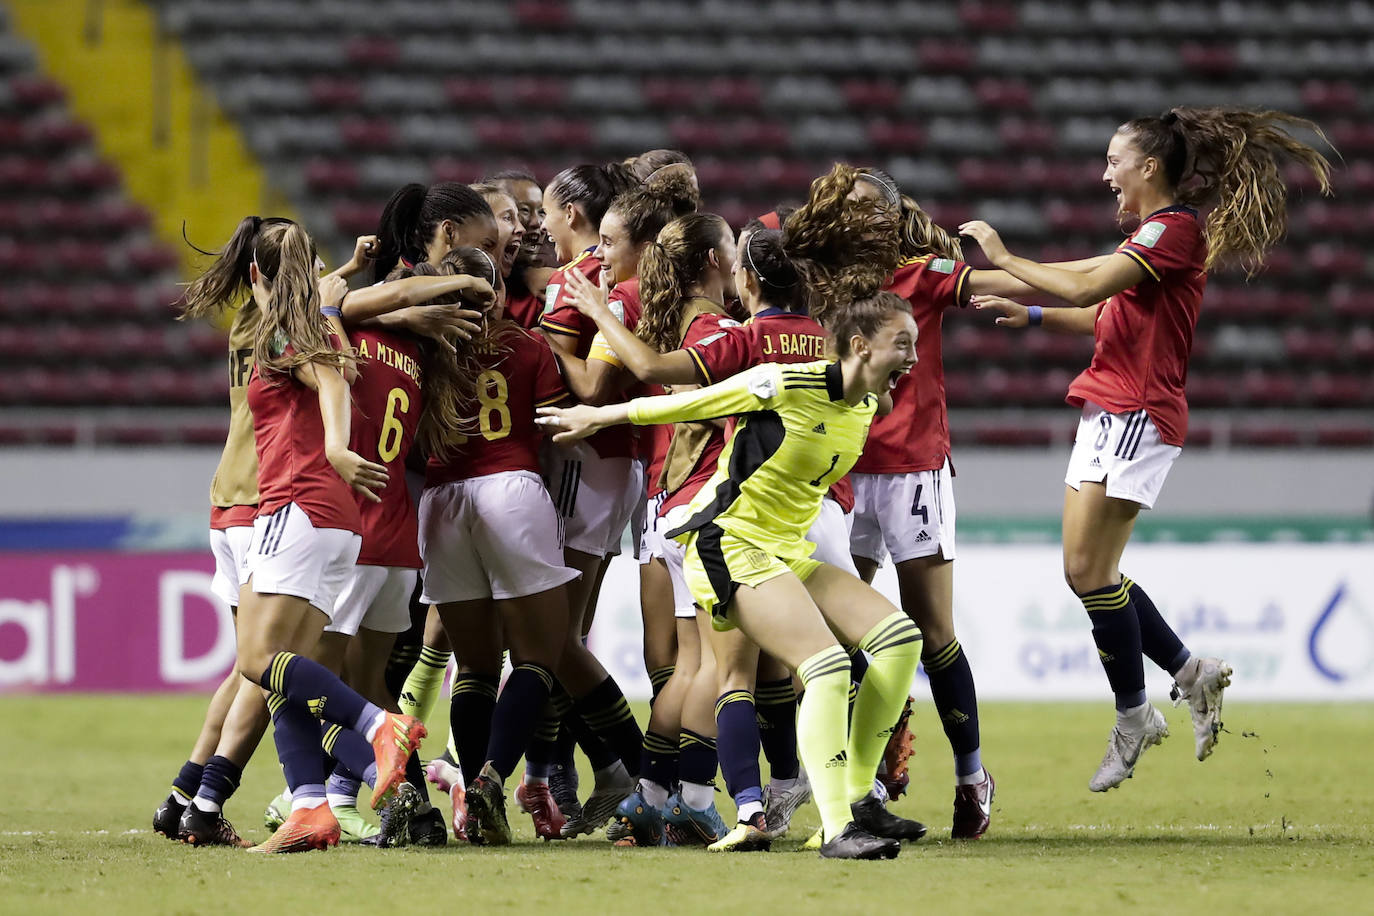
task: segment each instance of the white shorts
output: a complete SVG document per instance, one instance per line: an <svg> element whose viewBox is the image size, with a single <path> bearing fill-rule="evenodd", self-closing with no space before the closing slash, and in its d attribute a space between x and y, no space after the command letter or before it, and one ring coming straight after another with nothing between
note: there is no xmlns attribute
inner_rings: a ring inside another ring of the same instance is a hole
<svg viewBox="0 0 1374 916"><path fill-rule="evenodd" d="M239 604L239 586L241 574L253 536L253 526L246 525L210 530L210 544L216 563L211 588L213 593L233 609Z"/></svg>
<svg viewBox="0 0 1374 916"><path fill-rule="evenodd" d="M955 535L956 513L950 464L947 459L940 470L890 474L851 474L856 499L849 547L853 555L867 558L881 565L890 554L894 563L938 554L947 560L955 559Z"/></svg>
<svg viewBox="0 0 1374 916"><path fill-rule="evenodd" d="M664 560L669 572L672 585L674 604L674 616L679 619L695 619L697 610L685 577L684 569L685 545L674 539L661 539ZM663 530L668 530L664 519L660 519Z"/></svg>
<svg viewBox="0 0 1374 916"><path fill-rule="evenodd" d="M663 532L667 530L664 522L659 516L659 512L668 495L665 491L656 496L647 498L638 505L631 522L637 528L639 535L636 556L641 566L649 563L653 558L664 558Z"/></svg>
<svg viewBox="0 0 1374 916"><path fill-rule="evenodd" d="M820 513L806 535L806 539L815 543L816 547L812 554L813 558L851 573L857 576L857 571L850 553L850 526L852 522L852 514L847 515L837 501L827 496L823 501Z"/></svg>
<svg viewBox="0 0 1374 916"><path fill-rule="evenodd" d="M1144 410L1113 415L1097 404L1089 402L1084 405L1065 479L1067 485L1077 490L1081 482L1106 482L1107 496L1136 502L1144 509L1151 509L1158 497L1171 466L1181 452L1181 448L1163 443L1155 425Z"/></svg>
<svg viewBox="0 0 1374 916"><path fill-rule="evenodd" d="M643 464L631 458L601 458L589 447L572 449L554 448L548 451L547 477L550 492L563 522L563 547L598 557L620 554L622 538L637 505L643 501L645 492Z"/></svg>
<svg viewBox="0 0 1374 916"><path fill-rule="evenodd" d="M304 510L294 503L288 503L269 516L260 516L254 521L252 542L240 573L240 586L251 581L253 591L258 594L283 594L302 598L332 618L337 597L352 574L361 546L361 536L343 529L315 528Z"/></svg>
<svg viewBox="0 0 1374 916"><path fill-rule="evenodd" d="M325 630L350 636L356 635L360 627L383 633L401 633L410 628L410 599L417 577L417 570L409 568L358 565L336 600L334 616Z"/></svg>
<svg viewBox="0 0 1374 916"><path fill-rule="evenodd" d="M423 603L439 604L488 598L505 599L522 597L549 590L578 577L576 571L563 565L556 512L540 476L527 471L507 471L444 484L424 490L419 507L419 545L424 564Z"/></svg>

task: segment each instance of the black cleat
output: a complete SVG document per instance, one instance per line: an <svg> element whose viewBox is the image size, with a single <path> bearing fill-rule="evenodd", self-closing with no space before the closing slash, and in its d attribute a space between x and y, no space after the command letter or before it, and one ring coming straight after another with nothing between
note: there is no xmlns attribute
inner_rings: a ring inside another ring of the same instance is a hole
<svg viewBox="0 0 1374 916"><path fill-rule="evenodd" d="M858 825L861 829L874 837L913 841L921 839L927 832L926 826L916 821L903 818L893 814L886 809L876 795L871 793L859 801L851 804L853 823Z"/></svg>
<svg viewBox="0 0 1374 916"><path fill-rule="evenodd" d="M410 828L413 816L421 801L421 797L415 787L407 782L401 782L391 799L380 811L380 831L375 835L360 841L360 845L374 846L380 848L394 848L406 846L411 843Z"/></svg>
<svg viewBox="0 0 1374 916"><path fill-rule="evenodd" d="M467 790L469 830L475 825L487 845L509 845L511 841L511 831L506 814L504 794L499 782L499 776L488 762Z"/></svg>
<svg viewBox="0 0 1374 916"><path fill-rule="evenodd" d="M567 821L579 821L582 816L582 806L578 799L579 784L576 768L555 765L549 777L548 784L556 805Z"/></svg>
<svg viewBox="0 0 1374 916"><path fill-rule="evenodd" d="M152 829L156 833L174 841L179 839L179 824L187 805L181 803L175 794L169 794L162 804L157 808L153 816Z"/></svg>
<svg viewBox="0 0 1374 916"><path fill-rule="evenodd" d="M423 813L415 814L411 819L409 830L411 845L422 847L441 847L447 844L448 830L441 813L438 809L431 806L430 810Z"/></svg>
<svg viewBox="0 0 1374 916"><path fill-rule="evenodd" d="M900 851L900 842L890 838L877 837L867 832L855 822L850 822L841 833L821 846L820 855L826 858L870 860L896 858Z"/></svg>
<svg viewBox="0 0 1374 916"><path fill-rule="evenodd" d="M239 836L231 823L224 817L222 812L204 812L193 804L187 804L178 823L177 839L190 845L205 846L215 845L247 848L254 845Z"/></svg>

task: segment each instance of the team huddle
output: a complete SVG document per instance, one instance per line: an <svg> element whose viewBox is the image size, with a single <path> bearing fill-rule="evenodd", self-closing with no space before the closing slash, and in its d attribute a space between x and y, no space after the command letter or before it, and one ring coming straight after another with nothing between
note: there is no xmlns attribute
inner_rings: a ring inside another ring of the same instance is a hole
<svg viewBox="0 0 1374 916"><path fill-rule="evenodd" d="M882 170L837 164L797 207L780 207L737 230L702 207L695 171L685 154L657 149L617 164L572 166L543 186L523 171L500 172L475 184L405 185L387 201L376 235L358 239L351 261L327 276L306 228L285 218L245 218L180 304L185 318L230 312L230 433L210 490L216 593L235 610L238 663L213 696L199 737L152 822L157 833L192 844L247 846L222 812L270 721L287 789L267 807L271 836L250 851L280 853L326 848L346 839L378 846L511 843L507 791L546 841L602 832L618 846L702 846L715 853L766 850L813 799L823 825L804 846L832 858L891 858L928 828L887 809L909 786L911 684L922 666L953 758L953 839L977 839L990 828L995 782L982 760L975 678L954 630L955 500L940 345L944 311L974 307L1006 326L1094 336L1093 361L1066 392L1082 416L1064 484L1064 576L1085 609L1117 709L1105 756L1088 784L1097 793L1120 785L1169 731L1144 690L1145 657L1174 677L1173 700L1189 705L1199 761L1212 754L1231 670L1221 659L1194 656L1119 563L1139 510L1153 506L1187 433L1184 381L1208 270L1234 258L1256 267L1284 231L1283 158L1306 165L1329 193L1328 161L1289 131L1313 125L1279 112L1182 108L1124 123L1110 139L1104 176L1133 231L1111 254L1047 265L1014 256L984 221L943 230ZM642 729L615 680L586 646L604 574L627 534L639 564L645 667L655 695ZM448 671L450 745L423 764L419 751ZM869 584L889 556L896 569L901 608ZM718 770L738 810L727 825L713 802ZM967 265L959 236L976 241L992 268ZM429 802L428 782L450 795L451 822ZM595 777L584 797L576 774L579 748ZM357 811L366 782L380 826ZM1060 306L1022 305L1023 297L1052 297Z"/></svg>

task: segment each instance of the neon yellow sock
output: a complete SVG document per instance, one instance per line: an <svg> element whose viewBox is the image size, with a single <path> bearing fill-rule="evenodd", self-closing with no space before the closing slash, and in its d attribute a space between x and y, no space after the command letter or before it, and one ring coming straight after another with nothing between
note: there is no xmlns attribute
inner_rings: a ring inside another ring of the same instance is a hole
<svg viewBox="0 0 1374 916"><path fill-rule="evenodd" d="M427 723L435 705L451 653L426 646L421 648L420 656L406 680L398 700L401 712L415 717Z"/></svg>
<svg viewBox="0 0 1374 916"><path fill-rule="evenodd" d="M821 816L825 838L832 839L851 821L850 800L847 795L847 700L850 671L849 657L839 645L833 645L809 658L798 666L798 673L804 686L804 694L799 705L797 725L797 747L811 782L814 797Z"/></svg>
<svg viewBox="0 0 1374 916"><path fill-rule="evenodd" d="M896 611L878 623L859 643L859 647L872 657L853 708L848 744L847 802L859 801L872 790L875 774L890 735L908 696L920 658L922 634L905 613Z"/></svg>

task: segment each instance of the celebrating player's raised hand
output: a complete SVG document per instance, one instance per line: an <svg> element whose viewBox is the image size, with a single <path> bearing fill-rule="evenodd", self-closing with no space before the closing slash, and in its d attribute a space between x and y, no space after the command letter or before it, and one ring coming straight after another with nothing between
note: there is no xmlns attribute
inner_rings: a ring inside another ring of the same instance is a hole
<svg viewBox="0 0 1374 916"><path fill-rule="evenodd" d="M993 264L999 266L1008 255L1008 251L996 230L983 220L973 220L960 224L959 233L974 240Z"/></svg>
<svg viewBox="0 0 1374 916"><path fill-rule="evenodd" d="M593 283L584 275L577 272L569 272L567 276L567 285L565 293L565 301L575 307L578 312L594 319L598 316L609 311L609 293L607 271L601 270L598 284Z"/></svg>

